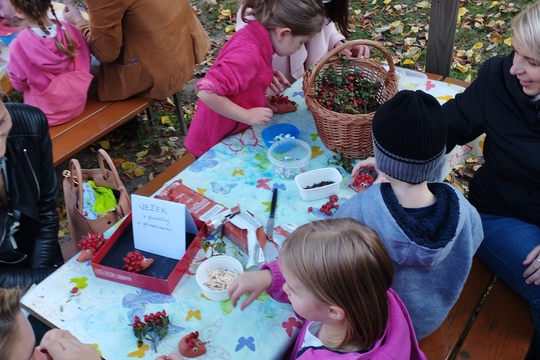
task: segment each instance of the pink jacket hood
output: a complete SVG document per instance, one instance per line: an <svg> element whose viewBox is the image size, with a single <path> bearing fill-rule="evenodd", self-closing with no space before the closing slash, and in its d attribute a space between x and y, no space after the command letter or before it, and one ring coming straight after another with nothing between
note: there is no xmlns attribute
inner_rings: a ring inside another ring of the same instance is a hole
<svg viewBox="0 0 540 360"><path fill-rule="evenodd" d="M70 71L74 69L73 61L57 47L53 39L41 37L26 27L10 44L10 60L7 66L8 73L13 86L20 91L26 91L31 88L38 92L43 91L51 81L41 71L46 71L51 73L57 75ZM76 28L69 24L62 22L62 24L69 32L71 36L78 46L75 46L80 58L81 71L89 72L90 66L90 57L88 45L80 33ZM59 25L57 25L57 38L62 44L67 44L67 40L64 33Z"/></svg>

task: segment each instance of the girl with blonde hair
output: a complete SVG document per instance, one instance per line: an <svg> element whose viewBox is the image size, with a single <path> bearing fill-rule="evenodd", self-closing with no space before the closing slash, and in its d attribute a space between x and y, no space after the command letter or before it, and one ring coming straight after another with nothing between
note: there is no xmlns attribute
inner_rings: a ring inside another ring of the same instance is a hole
<svg viewBox="0 0 540 360"><path fill-rule="evenodd" d="M311 222L300 227L287 238L280 253L279 259L263 266L261 270L244 273L232 284L229 290L232 306L236 305L243 293L250 293L239 308L244 309L265 290L277 301L290 303L298 316L306 321L297 339L291 359L389 359L426 359L419 347L407 310L395 292L390 288L393 280L393 266L388 252L374 230L354 220L345 218Z"/></svg>

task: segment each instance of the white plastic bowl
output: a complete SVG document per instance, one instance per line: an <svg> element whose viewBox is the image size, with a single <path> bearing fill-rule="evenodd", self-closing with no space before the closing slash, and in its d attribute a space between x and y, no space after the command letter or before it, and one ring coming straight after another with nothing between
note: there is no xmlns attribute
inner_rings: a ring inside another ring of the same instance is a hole
<svg viewBox="0 0 540 360"><path fill-rule="evenodd" d="M311 157L311 148L307 142L297 139L283 139L272 144L267 153L268 160L274 165L274 173L283 179L294 179L295 176L308 170Z"/></svg>
<svg viewBox="0 0 540 360"><path fill-rule="evenodd" d="M322 168L298 174L295 178L295 182L298 188L300 195L304 201L310 201L330 197L330 196L338 193L340 185L342 181L342 177L339 171L334 168ZM324 181L332 181L332 184L310 189L305 189L305 188Z"/></svg>
<svg viewBox="0 0 540 360"><path fill-rule="evenodd" d="M223 301L229 299L228 290L213 290L204 284L209 280L208 270L219 270L219 269L235 271L240 275L244 271L241 263L236 259L232 257L224 255L216 256L206 260L197 268L196 275L196 280L201 289L202 293L211 300L216 301Z"/></svg>

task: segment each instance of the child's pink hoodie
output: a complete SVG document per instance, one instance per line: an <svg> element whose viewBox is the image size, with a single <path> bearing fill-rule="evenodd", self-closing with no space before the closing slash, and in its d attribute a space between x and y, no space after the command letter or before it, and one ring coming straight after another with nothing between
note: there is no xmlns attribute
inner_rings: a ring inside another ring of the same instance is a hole
<svg viewBox="0 0 540 360"><path fill-rule="evenodd" d="M20 91L25 92L31 89L37 93L43 92L52 81L42 73L40 69L51 73L57 76L74 70L74 64L69 57L60 50L55 43L53 38L44 38L38 35L28 28L26 28L10 43L9 48L10 60L7 66L8 75L14 88ZM77 51L80 57L80 70L84 72L90 72L90 54L88 45L79 30L72 25L65 22L61 22L68 30L71 36L79 45ZM57 25L57 37L61 43L67 44L67 40L59 25Z"/></svg>
<svg viewBox="0 0 540 360"><path fill-rule="evenodd" d="M387 326L383 335L373 346L370 350L362 353L356 352L343 353L332 350L323 346L301 348L305 337L306 332L311 321L307 320L300 332L296 340L294 350L291 355L291 359L312 360L320 359L333 360L426 360L426 357L419 347L410 317L403 303L396 293L391 288L387 292L389 307L389 313ZM272 271L273 281L271 287L267 290L268 294L274 299L283 303L290 303L287 296L283 290L283 286L285 282L284 278L279 267L277 260L267 264L263 265L261 269L268 269Z"/></svg>

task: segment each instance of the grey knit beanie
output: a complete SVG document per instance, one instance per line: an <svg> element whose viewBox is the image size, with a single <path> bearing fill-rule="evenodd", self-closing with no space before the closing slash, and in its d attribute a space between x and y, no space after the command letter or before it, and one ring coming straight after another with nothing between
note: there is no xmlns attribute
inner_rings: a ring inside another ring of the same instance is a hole
<svg viewBox="0 0 540 360"><path fill-rule="evenodd" d="M417 184L432 178L435 171L441 164L445 156L447 133L445 116L440 104L434 97L422 91L403 90L379 107L375 112L372 124L372 134L374 153L378 168L384 173L393 178L412 184Z"/></svg>

